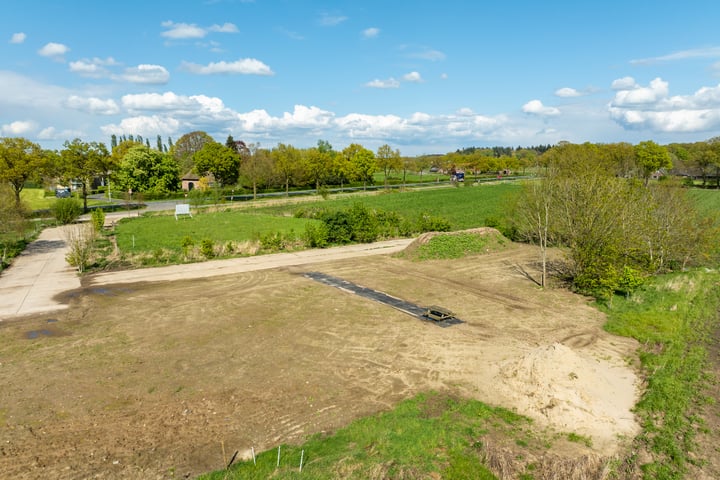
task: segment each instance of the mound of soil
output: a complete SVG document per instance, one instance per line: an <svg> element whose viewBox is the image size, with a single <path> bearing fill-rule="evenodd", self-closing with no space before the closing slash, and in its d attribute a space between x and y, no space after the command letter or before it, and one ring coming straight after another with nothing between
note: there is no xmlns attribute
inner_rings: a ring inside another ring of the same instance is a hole
<svg viewBox="0 0 720 480"><path fill-rule="evenodd" d="M635 387L637 380L634 375L618 375L617 368L604 360L587 357L561 343L555 343L536 348L517 358L502 363L496 376L496 388L518 412L561 430L587 436L600 445L616 442L618 436L634 437L637 426L630 412L636 400Z"/></svg>

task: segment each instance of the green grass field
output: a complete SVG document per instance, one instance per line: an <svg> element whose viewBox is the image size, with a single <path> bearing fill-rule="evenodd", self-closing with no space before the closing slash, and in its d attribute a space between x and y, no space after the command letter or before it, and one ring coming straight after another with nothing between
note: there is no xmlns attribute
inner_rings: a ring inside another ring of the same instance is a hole
<svg viewBox="0 0 720 480"><path fill-rule="evenodd" d="M502 221L508 218L521 191L521 185L517 183L501 183L475 186L470 185L455 187L443 187L435 189L424 189L403 191L391 190L374 195L360 197L342 196L295 205L259 207L255 210L263 213L293 215L297 209L322 208L346 208L359 201L367 207L396 212L407 218L415 218L424 213L442 217L449 221L453 230L461 230L485 225L487 219L496 219Z"/></svg>
<svg viewBox="0 0 720 480"><path fill-rule="evenodd" d="M21 201L31 210L39 210L51 208L56 199L54 196L45 196L45 190L41 188L24 188L21 192Z"/></svg>
<svg viewBox="0 0 720 480"><path fill-rule="evenodd" d="M208 238L217 244L258 240L264 235L275 233L300 236L304 234L306 224L315 220L295 218L297 210L319 208L344 209L359 201L369 208L397 212L407 218L416 218L424 213L442 217L449 221L454 231L485 225L487 218L504 218L520 190L518 185L500 185L475 187L443 188L430 190L384 193L376 195L356 197L328 197L331 199L297 204L237 209L207 213L195 211L193 218L183 217L176 221L173 215L149 216L123 220L115 228L117 244L121 252L135 253L154 252L163 249L179 253L182 249L182 240L188 237L196 244Z"/></svg>
<svg viewBox="0 0 720 480"><path fill-rule="evenodd" d="M31 210L44 210L52 208L56 200L55 195L46 196L46 190L41 188L24 188L21 192L21 201ZM88 199L88 205L99 205L109 203L92 199ZM82 197L75 192L73 196L82 202Z"/></svg>
<svg viewBox="0 0 720 480"><path fill-rule="evenodd" d="M720 190L700 189L690 189L688 192L690 196L695 202L697 207L701 214L717 214L720 210Z"/></svg>
<svg viewBox="0 0 720 480"><path fill-rule="evenodd" d="M304 231L306 223L316 221L290 217L276 216L240 210L228 211L194 214L192 218L184 216L176 220L174 215L150 216L123 220L116 227L117 244L121 251L132 252L152 251L163 249L180 252L184 238L188 237L196 243L208 238L217 243L258 240L261 236L276 232L287 234L294 232L300 236Z"/></svg>
<svg viewBox="0 0 720 480"><path fill-rule="evenodd" d="M277 449L260 453L255 459L238 463L228 470L215 472L199 478L206 479L278 479L309 478L321 480L344 479L392 478L404 479L428 478L488 480L497 478L481 463L481 445L477 440L485 435L501 436L528 453L540 453L547 448L547 439L535 438L530 429L531 421L504 409L490 407L475 400L461 400L435 393L427 393L403 402L390 412L358 420L330 436L316 435L301 446L281 445L279 462ZM301 456L303 461L302 473L300 469Z"/></svg>

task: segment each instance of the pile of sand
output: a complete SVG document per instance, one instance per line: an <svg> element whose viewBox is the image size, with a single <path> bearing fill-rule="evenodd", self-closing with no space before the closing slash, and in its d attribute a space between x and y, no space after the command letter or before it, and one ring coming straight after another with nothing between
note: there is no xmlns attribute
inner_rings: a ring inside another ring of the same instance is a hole
<svg viewBox="0 0 720 480"><path fill-rule="evenodd" d="M585 357L563 344L555 343L551 345L537 348L520 357L500 364L495 378L497 391L506 401L505 405L511 405L520 413L564 432L572 432L592 437L594 447L613 450L620 438L633 438L639 428L631 411L637 399L637 378L628 367L612 365L609 361Z"/></svg>

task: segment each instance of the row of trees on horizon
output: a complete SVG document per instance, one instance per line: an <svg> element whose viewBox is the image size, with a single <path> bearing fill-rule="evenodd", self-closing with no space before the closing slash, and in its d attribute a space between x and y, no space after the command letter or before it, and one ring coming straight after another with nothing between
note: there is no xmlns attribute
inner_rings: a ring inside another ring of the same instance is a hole
<svg viewBox="0 0 720 480"><path fill-rule="evenodd" d="M155 145L140 136L112 136L110 150L102 143L78 140L66 141L61 151L43 150L40 146L22 137L0 138L0 182L10 186L19 206L21 190L29 180L42 181L47 185L74 182L80 186L85 201L94 179L98 177L110 182L113 191L147 193L161 195L180 190L182 176L191 173L206 179L201 185L207 185L210 178L219 188L246 188L255 193L260 189L318 188L325 185L371 184L377 171L382 172L386 181L393 175L401 176L404 182L407 173L424 173L431 169L446 173L461 171L474 175L506 171L521 172L544 167L567 141L554 146L512 147L471 147L440 155L402 156L400 151L386 144L373 151L355 142L340 150L335 150L329 142L321 140L312 148L299 148L281 143L271 149L235 140L230 134L223 145L204 132L196 131L183 135L174 144L170 137L166 144L158 134ZM694 175L702 178L705 185L712 178L720 188L720 137L701 142L661 146L651 141L633 145L628 143L594 144L596 158L582 161L600 162L603 158L609 158L615 175L625 177L638 176L646 180L658 170Z"/></svg>

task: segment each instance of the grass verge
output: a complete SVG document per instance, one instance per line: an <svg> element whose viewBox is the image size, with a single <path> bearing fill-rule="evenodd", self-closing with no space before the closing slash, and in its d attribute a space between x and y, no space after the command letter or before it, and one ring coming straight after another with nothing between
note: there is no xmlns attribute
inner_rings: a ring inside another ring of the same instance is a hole
<svg viewBox="0 0 720 480"><path fill-rule="evenodd" d="M431 392L402 402L392 411L361 419L329 436L318 434L299 446L280 445L280 460L277 448L260 453L256 458L238 463L226 470L218 471L199 477L203 479L281 479L304 478L323 479L418 478L469 479L479 480L496 478L483 463L485 439L495 436L506 439L513 444L517 456L547 450L547 441L530 434L531 420L504 409L490 407L475 400L460 400L450 396ZM527 474L535 468L529 464L519 478L533 478ZM300 473L300 458L304 464Z"/></svg>
<svg viewBox="0 0 720 480"><path fill-rule="evenodd" d="M720 273L697 269L691 272L659 276L628 298L616 298L604 308L608 316L606 328L611 333L635 338L641 343L640 358L647 381L647 388L636 408L644 432L636 439L636 454L627 459L629 469L642 472L642 477L648 479L679 479L684 477L689 463L696 462L693 454L695 434L702 424L696 414L706 400L702 395L707 367L707 347L712 340L711 335L717 325L720 306Z"/></svg>

